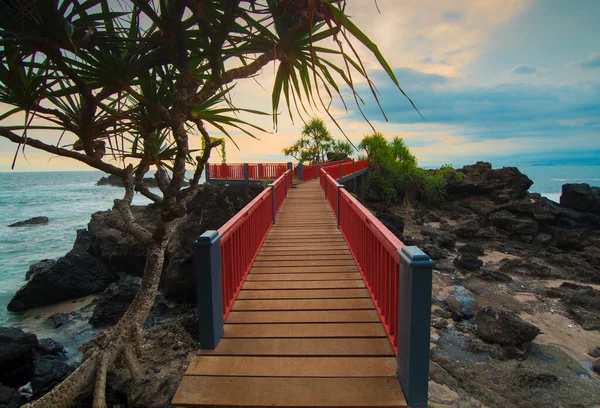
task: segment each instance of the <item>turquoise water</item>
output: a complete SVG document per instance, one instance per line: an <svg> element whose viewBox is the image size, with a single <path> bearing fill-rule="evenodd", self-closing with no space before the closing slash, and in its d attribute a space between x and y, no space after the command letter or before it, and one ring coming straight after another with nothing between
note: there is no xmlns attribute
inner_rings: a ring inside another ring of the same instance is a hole
<svg viewBox="0 0 600 408"><path fill-rule="evenodd" d="M0 173L0 325L21 326L23 315L7 312L6 306L18 288L24 284L24 276L30 265L43 259L56 258L63 255L71 249L75 239L77 229L85 228L93 212L110 209L115 198L121 198L123 189L109 186L95 186L96 181L104 174L97 172L46 172L44 173ZM535 182L530 191L540 193L558 202L560 195L561 185L565 183L587 183L593 185L600 185L600 166L520 166L521 171L529 176ZM50 220L49 225L12 228L6 226L12 223L35 216L47 216ZM148 204L148 200L138 195L135 199L134 204Z"/></svg>

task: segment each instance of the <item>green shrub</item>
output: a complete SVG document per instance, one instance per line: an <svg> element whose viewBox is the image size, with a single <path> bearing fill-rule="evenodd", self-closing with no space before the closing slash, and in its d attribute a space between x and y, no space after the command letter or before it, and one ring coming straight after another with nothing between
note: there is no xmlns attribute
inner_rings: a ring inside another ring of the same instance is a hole
<svg viewBox="0 0 600 408"><path fill-rule="evenodd" d="M435 174L427 174L426 181L425 190L423 196L423 200L426 205L433 206L437 206L441 204L445 201L446 197L446 181L443 175Z"/></svg>
<svg viewBox="0 0 600 408"><path fill-rule="evenodd" d="M440 167L440 169L435 171L435 174L444 177L444 178L449 174L454 178L457 180L462 180L466 178L466 176L464 173L457 171L449 164L445 164Z"/></svg>

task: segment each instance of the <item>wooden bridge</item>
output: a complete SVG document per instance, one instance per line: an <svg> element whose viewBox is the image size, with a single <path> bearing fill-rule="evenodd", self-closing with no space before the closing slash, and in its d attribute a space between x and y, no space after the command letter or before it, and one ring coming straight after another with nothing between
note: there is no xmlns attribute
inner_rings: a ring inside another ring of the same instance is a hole
<svg viewBox="0 0 600 408"><path fill-rule="evenodd" d="M173 400L173 405L180 407L271 407L336 407L345 406L386 407L427 406L431 282L432 262L415 247L406 247L341 186L326 167L319 170L319 180L305 182L292 189L292 170L288 170L274 183L218 231L208 231L196 241L196 251L201 349L191 363Z"/></svg>

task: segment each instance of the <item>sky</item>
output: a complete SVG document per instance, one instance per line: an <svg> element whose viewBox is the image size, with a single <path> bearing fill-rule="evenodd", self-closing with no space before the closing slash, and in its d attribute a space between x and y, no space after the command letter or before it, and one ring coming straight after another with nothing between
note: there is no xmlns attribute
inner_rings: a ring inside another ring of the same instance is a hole
<svg viewBox="0 0 600 408"><path fill-rule="evenodd" d="M349 0L347 11L354 21L376 44L393 69L403 89L415 103L424 117L419 116L364 48L358 48L378 89L380 101L388 120L384 118L364 83L358 85L365 102L363 109L373 127L390 139L396 136L402 137L424 167L450 164L458 166L486 159L496 166L542 163L577 164L600 164L600 25L596 22L600 12L600 1L524 0L441 1L425 0L417 2L394 0ZM291 161L281 150L299 138L303 123L298 117L293 123L287 115L287 108L282 105L278 128L274 129L270 117L250 118L270 132L256 134L258 140L233 132L239 151L230 141L227 145L227 162L274 162ZM275 66L271 64L254 80L243 81L235 89L233 99L238 106L269 111ZM350 101L347 112L337 100L331 110L350 140L356 143L373 130ZM17 162L16 171L65 170L82 170L85 165L26 149L26 158ZM9 171L16 147L9 142L0 139L0 171ZM331 120L326 119L327 126L335 138L344 137ZM315 111L314 116L326 118L325 111ZM47 140L57 140L57 135L42 135ZM214 152L211 161L221 161Z"/></svg>

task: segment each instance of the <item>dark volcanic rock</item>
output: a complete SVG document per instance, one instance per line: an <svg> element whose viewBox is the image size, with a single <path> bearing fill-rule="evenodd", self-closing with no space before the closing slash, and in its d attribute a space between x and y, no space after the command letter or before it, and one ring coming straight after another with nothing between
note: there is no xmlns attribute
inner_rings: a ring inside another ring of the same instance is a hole
<svg viewBox="0 0 600 408"><path fill-rule="evenodd" d="M19 289L7 307L11 311L22 311L37 307L43 306L78 297L100 292L116 279L116 275L101 262L89 254L85 253L81 254L71 252L51 264L47 264L45 269L37 271L23 287Z"/></svg>
<svg viewBox="0 0 600 408"><path fill-rule="evenodd" d="M47 338L39 340L39 347L37 351L41 355L50 355L62 357L66 357L66 351L62 345L58 342L50 338Z"/></svg>
<svg viewBox="0 0 600 408"><path fill-rule="evenodd" d="M25 278L26 280L30 280L32 276L38 273L38 272L42 272L47 270L52 267L56 264L56 260L46 259L45 259L31 265L26 273Z"/></svg>
<svg viewBox="0 0 600 408"><path fill-rule="evenodd" d="M500 261L500 266L499 271L503 273L513 274L543 278L548 278L552 276L552 271L549 267L537 263L531 260L522 258L505 258Z"/></svg>
<svg viewBox="0 0 600 408"><path fill-rule="evenodd" d="M448 248L454 248L456 241L456 235L448 232L443 231L439 229L431 227L423 227L420 231L422 235L427 236L433 239L438 245Z"/></svg>
<svg viewBox="0 0 600 408"><path fill-rule="evenodd" d="M589 286L585 286L564 282L557 288L551 288L547 290L548 296L555 297L559 297L567 306L567 310L582 327L587 330L600 330L600 291Z"/></svg>
<svg viewBox="0 0 600 408"><path fill-rule="evenodd" d="M0 384L0 407L9 408L18 408L26 402L24 397L20 395L17 389L6 386Z"/></svg>
<svg viewBox="0 0 600 408"><path fill-rule="evenodd" d="M492 213L489 217L489 221L495 226L520 235L536 235L539 229L538 223L530 218L517 215L505 210Z"/></svg>
<svg viewBox="0 0 600 408"><path fill-rule="evenodd" d="M124 187L123 180L119 177L114 175L110 175L102 178L95 184L98 186L106 185L118 187ZM144 177L144 184L147 186L145 187L154 188L158 187L156 179L153 177ZM182 185L184 187L190 186L188 181L184 181Z"/></svg>
<svg viewBox="0 0 600 408"><path fill-rule="evenodd" d="M588 184L583 183L581 184L564 184L562 187L562 193L560 199L560 205L563 207L572 209L581 212L585 212L600 213L600 187L592 187Z"/></svg>
<svg viewBox="0 0 600 408"><path fill-rule="evenodd" d="M484 254L484 249L480 246L476 244L469 243L457 248L458 252L461 253L470 253L479 256L483 256Z"/></svg>
<svg viewBox="0 0 600 408"><path fill-rule="evenodd" d="M420 249L428 255L432 260L436 260L443 259L447 257L447 252L444 250L435 245L431 244L426 244L420 247Z"/></svg>
<svg viewBox="0 0 600 408"><path fill-rule="evenodd" d="M377 218L395 235L400 238L404 230L404 219L400 216L395 214L388 211L380 214Z"/></svg>
<svg viewBox="0 0 600 408"><path fill-rule="evenodd" d="M32 225L43 225L48 224L49 220L48 217L42 216L37 216L39 217L34 217L27 220L21 221L8 225L8 227L16 227Z"/></svg>
<svg viewBox="0 0 600 408"><path fill-rule="evenodd" d="M471 237L480 230L481 226L476 220L472 219L468 219L464 220L459 220L452 228L451 226L450 232L454 234L459 237Z"/></svg>
<svg viewBox="0 0 600 408"><path fill-rule="evenodd" d="M600 347L597 347L593 349L589 352L589 355L595 358L600 358Z"/></svg>
<svg viewBox="0 0 600 408"><path fill-rule="evenodd" d="M123 315L133 300L140 286L141 282L140 278L130 277L126 277L116 282L111 284L97 299L93 314L89 320L93 327L98 327L112 325L116 323Z"/></svg>
<svg viewBox="0 0 600 408"><path fill-rule="evenodd" d="M26 333L21 330L16 328L0 327L0 383L10 386L18 387L23 385L30 381L34 368L33 363L34 351L39 345L37 337L31 333Z"/></svg>
<svg viewBox="0 0 600 408"><path fill-rule="evenodd" d="M499 310L488 306L480 310L477 314L475 318L477 325L477 335L484 340L493 343L509 346L518 346L530 342L539 334L540 330L535 326L522 320L518 315L511 311Z"/></svg>
<svg viewBox="0 0 600 408"><path fill-rule="evenodd" d="M462 253L455 258L453 262L455 266L463 268L467 270L472 271L477 270L483 266L483 261L480 260L476 254L470 253Z"/></svg>
<svg viewBox="0 0 600 408"><path fill-rule="evenodd" d="M589 228L579 229L563 229L557 228L555 234L556 246L559 248L581 250L591 246L600 246L600 231L594 230Z"/></svg>
<svg viewBox="0 0 600 408"><path fill-rule="evenodd" d="M488 269L484 268L476 272L475 275L478 278L486 281L495 282L510 282L514 280L509 276L504 273L492 269Z"/></svg>
<svg viewBox="0 0 600 408"><path fill-rule="evenodd" d="M595 360L593 363L592 367L595 372L599 374L600 374L600 360Z"/></svg>
<svg viewBox="0 0 600 408"><path fill-rule="evenodd" d="M520 199L524 197L528 189L533 183L528 177L523 174L515 167L509 167L498 169L492 169L490 163L483 162L479 162L473 165L466 166L457 170L467 176L461 180L455 178L447 180L448 199L453 200L464 198L468 196L492 194L495 201L503 202L513 199Z"/></svg>
<svg viewBox="0 0 600 408"><path fill-rule="evenodd" d="M64 357L53 355L40 355L35 358L35 368L33 377L31 383L34 398L39 398L45 394L57 384L67 377L75 368L67 364Z"/></svg>

